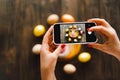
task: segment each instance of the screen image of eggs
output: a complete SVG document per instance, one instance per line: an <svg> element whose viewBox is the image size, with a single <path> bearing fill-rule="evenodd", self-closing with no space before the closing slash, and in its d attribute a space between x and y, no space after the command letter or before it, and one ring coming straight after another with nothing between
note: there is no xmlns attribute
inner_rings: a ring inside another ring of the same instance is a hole
<svg viewBox="0 0 120 80"><path fill-rule="evenodd" d="M61 35L60 33L61 38L61 42L64 43L75 43L82 42L86 42L86 38L85 29L85 24L68 24L70 25L65 24L60 26L60 29L61 33L60 31Z"/></svg>

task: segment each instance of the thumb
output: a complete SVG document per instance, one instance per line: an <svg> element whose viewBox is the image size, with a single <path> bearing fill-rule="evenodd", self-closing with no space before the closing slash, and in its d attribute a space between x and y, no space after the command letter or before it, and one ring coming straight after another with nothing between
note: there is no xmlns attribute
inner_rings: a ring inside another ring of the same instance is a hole
<svg viewBox="0 0 120 80"><path fill-rule="evenodd" d="M59 45L55 51L53 53L57 56L61 53L62 49L62 46L61 48L62 45Z"/></svg>

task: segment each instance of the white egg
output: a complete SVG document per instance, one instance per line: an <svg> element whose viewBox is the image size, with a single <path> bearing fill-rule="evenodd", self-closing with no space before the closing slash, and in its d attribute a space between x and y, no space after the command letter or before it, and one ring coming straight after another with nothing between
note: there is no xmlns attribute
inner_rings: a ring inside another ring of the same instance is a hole
<svg viewBox="0 0 120 80"><path fill-rule="evenodd" d="M59 20L59 16L56 14L53 14L49 15L47 19L47 23L49 23L51 25L58 22Z"/></svg>
<svg viewBox="0 0 120 80"><path fill-rule="evenodd" d="M63 69L67 74L71 74L75 72L76 71L76 67L72 64L66 64Z"/></svg>
<svg viewBox="0 0 120 80"><path fill-rule="evenodd" d="M32 49L32 52L35 54L40 54L41 44L35 44Z"/></svg>

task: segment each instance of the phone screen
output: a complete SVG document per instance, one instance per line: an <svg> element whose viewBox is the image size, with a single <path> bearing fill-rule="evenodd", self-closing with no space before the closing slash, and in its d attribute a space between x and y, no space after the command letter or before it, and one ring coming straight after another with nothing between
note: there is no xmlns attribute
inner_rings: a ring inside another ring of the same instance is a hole
<svg viewBox="0 0 120 80"><path fill-rule="evenodd" d="M61 44L66 43L84 43L95 42L96 40L96 36L95 32L92 32L88 31L89 28L95 26L95 23L88 22L90 23L86 22L82 23L81 21L80 23L78 22L76 23L59 23L54 25L54 30L53 31L54 35L53 39L54 37L54 41L56 44L60 44L63 43Z"/></svg>

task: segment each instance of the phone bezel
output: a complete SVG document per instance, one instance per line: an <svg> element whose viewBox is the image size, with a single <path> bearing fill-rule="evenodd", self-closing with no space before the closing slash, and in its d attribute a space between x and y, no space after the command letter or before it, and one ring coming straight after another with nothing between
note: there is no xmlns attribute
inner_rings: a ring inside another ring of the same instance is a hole
<svg viewBox="0 0 120 80"><path fill-rule="evenodd" d="M86 24L86 23L88 24L88 23L94 23L96 27L96 23L93 22L87 22L85 21L85 22L66 22L66 23L56 23L53 25L53 41L55 44L89 44L89 43L96 43L98 40L95 30L94 33L96 38L95 38L95 41L92 41L92 42L87 42L87 41L86 42L80 42L80 43L62 43L60 42L60 36L59 36L59 43L57 43L55 42L56 40L55 39L58 39L55 37L55 31L54 30L55 28L54 28L56 25L59 25L59 28L60 28L60 25L64 25L64 24ZM59 31L56 31L59 32L60 35L60 29L59 29ZM86 27L86 25L85 26ZM58 26L57 26L58 27ZM93 26L92 27L93 27Z"/></svg>

